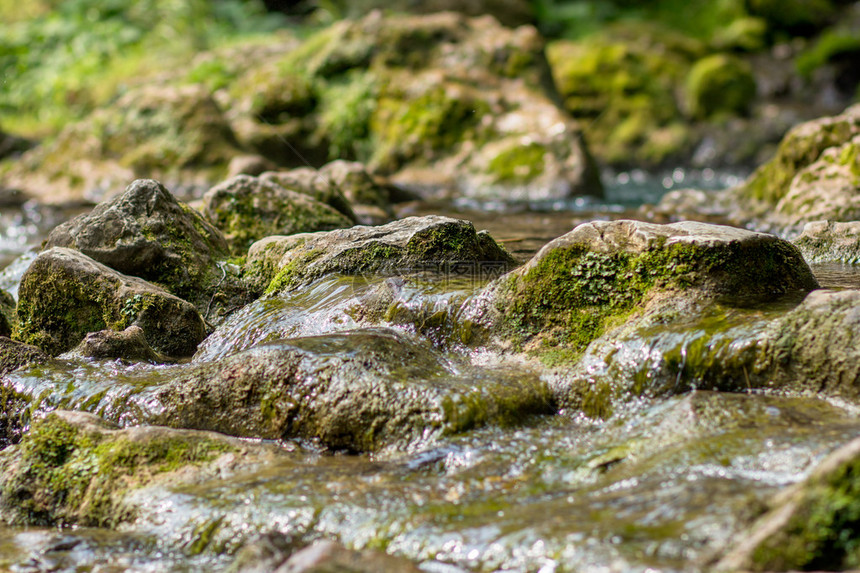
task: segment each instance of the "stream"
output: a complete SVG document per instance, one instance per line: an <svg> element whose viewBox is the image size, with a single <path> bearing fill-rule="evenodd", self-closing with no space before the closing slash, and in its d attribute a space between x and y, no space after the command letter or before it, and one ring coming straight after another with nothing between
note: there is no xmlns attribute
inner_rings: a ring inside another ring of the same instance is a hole
<svg viewBox="0 0 860 573"><path fill-rule="evenodd" d="M236 571L236 554L276 547L297 547L318 539L334 539L353 549L374 549L410 559L428 573L511 571L532 572L699 571L721 556L775 492L804 479L818 462L860 432L856 408L838 401L747 391L728 393L701 389L690 392L642 394L598 420L570 410L415 442L405 450L384 449L374 454L329 453L312 440L246 440L274 454L195 484L149 486L134 492L135 518L116 529L94 528L49 529L0 527L0 570L19 571ZM12 388L37 400L42 411L58 408L87 410L123 426L144 423L160 415L154 393L161 379L220 360L249 348L298 337L312 337L319 345L306 351L322 362L327 344L384 335L428 350L441 374L428 375L427 384L489 384L540 376L531 367L452 342L446 329L457 320L457 309L487 281L455 277L433 280L329 276L300 291L259 300L238 311L202 343L190 363L158 366L73 360L25 368L7 375ZM638 172L607 175L607 199L529 205L412 203L401 206L397 216L440 214L471 220L505 246L522 263L542 246L583 222L596 219L640 218L639 205L656 202L667 189L691 186L722 188L740 181L737 175L676 170L654 178ZM689 326L642 331L619 352L615 362L636 371L630 375L655 380L682 357L679 371L720 360L728 349L754 343L761 329L800 301L789 301L691 319ZM69 213L29 206L0 214L0 288L16 294L17 283L33 256L25 254ZM374 325L354 309L380 289L392 289L405 314L447 317L422 329L393 315ZM860 269L849 265L821 264L811 267L823 288L860 288Z"/></svg>

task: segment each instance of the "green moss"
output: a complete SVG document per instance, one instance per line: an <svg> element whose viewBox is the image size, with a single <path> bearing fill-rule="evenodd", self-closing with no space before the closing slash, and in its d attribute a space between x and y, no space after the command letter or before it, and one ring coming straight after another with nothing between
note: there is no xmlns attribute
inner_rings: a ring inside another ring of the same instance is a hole
<svg viewBox="0 0 860 573"><path fill-rule="evenodd" d="M860 461L850 461L827 476L807 485L798 509L780 531L769 538L754 551L752 558L755 570L837 570L856 569L860 564Z"/></svg>
<svg viewBox="0 0 860 573"><path fill-rule="evenodd" d="M545 146L538 143L530 143L526 145L513 147L502 152L492 159L488 167L489 171L498 183L526 183L541 175L545 167L545 157L548 151Z"/></svg>
<svg viewBox="0 0 860 573"><path fill-rule="evenodd" d="M278 271L269 283L265 290L265 294L270 294L280 292L287 289L296 282L303 276L303 272L306 267L325 253L323 249L309 249L293 259L286 265Z"/></svg>
<svg viewBox="0 0 860 573"><path fill-rule="evenodd" d="M756 94L756 82L751 70L747 64L740 59L724 54L716 54L697 61L691 68L685 84L686 105L689 112L693 117L701 119L710 118L721 115L746 115Z"/></svg>
<svg viewBox="0 0 860 573"><path fill-rule="evenodd" d="M36 423L20 444L20 461L16 472L2 486L2 497L5 504L14 504L20 523L41 525L68 524L113 526L130 518L129 512L122 504L122 493L127 489L144 485L158 474L175 470L187 465L210 461L220 454L235 449L225 443L195 436L171 437L156 436L150 439L129 440L119 434L88 430L72 425L60 416L53 414Z"/></svg>
<svg viewBox="0 0 860 573"><path fill-rule="evenodd" d="M465 86L449 86L437 84L418 95L390 92L381 95L376 110L371 119L371 127L376 143L376 150L370 161L378 169L393 171L409 161L428 162L441 152L449 153L465 140L481 140L481 118L489 112L489 105L474 94Z"/></svg>
<svg viewBox="0 0 860 573"><path fill-rule="evenodd" d="M367 161L372 154L373 148L370 136L370 119L375 111L379 87L374 74L354 72L326 85L321 94L318 128L318 136L328 142L328 159L343 159Z"/></svg>

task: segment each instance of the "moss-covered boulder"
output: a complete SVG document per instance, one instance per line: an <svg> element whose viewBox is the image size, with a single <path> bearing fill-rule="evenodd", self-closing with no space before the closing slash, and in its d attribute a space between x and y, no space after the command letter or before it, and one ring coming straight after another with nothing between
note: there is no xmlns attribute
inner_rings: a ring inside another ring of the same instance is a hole
<svg viewBox="0 0 860 573"><path fill-rule="evenodd" d="M586 223L543 247L527 264L491 283L474 304L481 320L498 336L518 347L546 356L578 357L593 340L637 317L642 317L649 307L670 304L672 311L663 310L663 321L690 311L691 304L703 300L718 300L736 304L772 300L791 291L808 291L819 286L796 247L774 236L730 227L693 222L664 225L622 220Z"/></svg>
<svg viewBox="0 0 860 573"><path fill-rule="evenodd" d="M205 188L223 178L231 158L242 153L231 127L205 87L199 85L178 87L155 85L128 91L109 106L104 107L77 123L71 124L52 141L29 151L13 164L6 175L8 183L44 201L53 203L89 201L98 202L109 198L128 181L143 177L157 178L175 189Z"/></svg>
<svg viewBox="0 0 860 573"><path fill-rule="evenodd" d="M856 438L832 453L819 464L804 481L781 492L771 500L769 511L737 539L736 547L718 562L715 569L719 571L811 571L816 570L837 571L857 569L860 565L860 543L857 536L857 529L860 518L860 440Z"/></svg>
<svg viewBox="0 0 860 573"><path fill-rule="evenodd" d="M216 282L221 282L222 274L215 264L229 255L228 243L220 231L187 205L179 201L159 182L152 180L137 180L130 184L123 194L101 203L92 210L56 227L49 235L44 248L63 247L75 249L91 258L122 273L157 283L175 295L204 307L212 297Z"/></svg>
<svg viewBox="0 0 860 573"><path fill-rule="evenodd" d="M601 193L597 170L583 144L578 124L555 104L555 96L539 33L529 26L508 30L491 18L468 18L456 13L386 16L376 11L359 20L339 22L309 38L302 46L249 71L228 90L237 113L238 132L249 147L281 164L298 153L313 165L337 158L366 162L374 173L390 175L395 182L424 191L499 197L552 198ZM544 151L522 157L514 178L503 167L499 173L500 154L513 162L512 149L533 144Z"/></svg>
<svg viewBox="0 0 860 573"><path fill-rule="evenodd" d="M685 88L686 108L693 117L702 119L720 115L728 116L748 114L753 100L756 95L756 83L751 69L742 59L725 54L716 54L701 59L693 64L686 79Z"/></svg>
<svg viewBox="0 0 860 573"><path fill-rule="evenodd" d="M284 187L273 181L272 177L264 179L245 175L239 175L212 188L203 197L203 213L222 231L229 242L234 253L244 254L252 243L270 235L283 235L328 230L352 226L355 222L334 208L307 195Z"/></svg>
<svg viewBox="0 0 860 573"><path fill-rule="evenodd" d="M547 48L547 56L565 107L574 117L582 120L590 149L603 163L619 166L657 166L680 158L692 144L693 135L683 113L682 104L677 95L694 60L704 55L705 46L699 42L679 35L675 32L639 26L614 26L599 34L577 41L561 40L550 43Z"/></svg>
<svg viewBox="0 0 860 573"><path fill-rule="evenodd" d="M0 491L0 520L10 524L115 526L132 518L133 511L124 498L127 492L158 480L164 481L177 472L190 467L210 464L219 458L242 449L238 441L208 433L152 427L120 429L91 414L80 412L56 411L35 422L19 444L0 452L0 472L4 477Z"/></svg>
<svg viewBox="0 0 860 573"><path fill-rule="evenodd" d="M74 347L89 333L107 329L122 330L132 325L141 326L151 347L170 356L188 356L194 353L198 343L206 336L205 323L193 305L142 279L124 275L72 249L56 247L40 253L25 273L19 288L19 300L17 310L19 324L16 336L19 340L38 346L50 354L57 355Z"/></svg>
<svg viewBox="0 0 860 573"><path fill-rule="evenodd" d="M782 140L774 158L757 169L735 192L742 200L763 202L765 210L771 209L788 194L792 183L800 172L816 163L828 149L841 146L851 141L854 136L860 134L860 105L856 105L835 116L822 118L797 125L788 132Z"/></svg>
<svg viewBox="0 0 860 573"><path fill-rule="evenodd" d="M794 241L807 261L811 263L832 262L839 262L847 264L860 264L860 222L856 221L846 222L818 221L805 225L800 236Z"/></svg>
<svg viewBox="0 0 860 573"><path fill-rule="evenodd" d="M6 336L0 336L0 377L23 366L44 362L48 360L49 356L43 351L40 348L13 340Z"/></svg>
<svg viewBox="0 0 860 573"><path fill-rule="evenodd" d="M547 387L536 375L520 372L466 371L461 375L426 343L386 329L367 329L338 334L290 339L259 345L219 361L174 374L172 379L159 385L155 394L160 405L150 422L169 426L212 430L233 435L276 439L296 436L319 439L326 447L362 452L390 448L401 450L487 424L515 425L533 414L553 413L553 404Z"/></svg>
<svg viewBox="0 0 860 573"><path fill-rule="evenodd" d="M487 270L498 271L515 265L512 257L485 232L476 232L471 222L439 216L408 217L379 227L358 226L348 229L284 237L272 236L257 242L249 250L244 270L248 279L258 290L273 293L306 285L323 276L334 273L352 275L365 273L376 274L396 273L401 274L418 271L447 272L457 269L466 274L479 274Z"/></svg>
<svg viewBox="0 0 860 573"><path fill-rule="evenodd" d="M159 363L170 362L171 359L154 351L147 341L142 328L136 325L132 325L121 331L115 331L109 329L87 333L83 340L72 350L63 354L61 358L86 358L98 360L110 360L119 359L129 362L140 362Z"/></svg>

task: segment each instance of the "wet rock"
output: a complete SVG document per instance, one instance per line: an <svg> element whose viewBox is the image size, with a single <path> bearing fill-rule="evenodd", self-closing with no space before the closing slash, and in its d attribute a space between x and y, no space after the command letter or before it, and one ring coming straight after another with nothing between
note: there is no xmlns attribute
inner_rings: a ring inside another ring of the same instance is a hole
<svg viewBox="0 0 860 573"><path fill-rule="evenodd" d="M856 569L860 563L860 551L857 546L856 531L857 516L860 511L860 484L857 477L860 472L860 439L855 438L831 454L815 468L806 480L777 494L770 502L770 510L747 531L738 536L736 547L718 562L715 569L721 571L751 571L826 570L830 571Z"/></svg>
<svg viewBox="0 0 860 573"><path fill-rule="evenodd" d="M393 183L422 192L502 199L554 199L602 192L596 167L582 141L579 125L555 104L555 93L538 32L528 25L510 31L491 18L468 18L452 12L424 16L396 15L383 17L378 11L359 20L339 22L308 39L301 47L247 73L231 92L242 137L258 152L280 162L298 153L312 165L335 159L359 160L367 164L373 174L390 175ZM303 142L298 149L282 142Z"/></svg>
<svg viewBox="0 0 860 573"><path fill-rule="evenodd" d="M4 376L8 373L26 365L35 364L46 362L50 358L47 354L37 347L19 342L11 339L6 336L0 335L0 377Z"/></svg>
<svg viewBox="0 0 860 573"><path fill-rule="evenodd" d="M5 477L0 490L0 518L7 523L26 525L75 525L114 526L131 518L134 512L124 501L125 492L158 480L162 481L191 466L198 466L213 462L226 455L240 450L241 446L234 440L213 434L154 427L139 427L120 429L91 414L58 410L35 423L19 444L0 452L0 472Z"/></svg>
<svg viewBox="0 0 860 573"><path fill-rule="evenodd" d="M270 235L283 235L326 230L352 226L354 222L333 208L306 195L283 187L269 179L256 178L244 175L239 175L212 188L203 196L203 211L216 226L223 231L235 253L244 253L252 243Z"/></svg>
<svg viewBox="0 0 860 573"><path fill-rule="evenodd" d="M55 228L49 235L44 248L64 247L78 250L87 256L121 273L137 277L159 284L177 296L201 305L209 301L222 274L216 267L216 261L228 256L228 244L222 233L189 206L179 201L159 182L147 179L135 181L128 186L123 194L99 204L89 213L81 215Z"/></svg>
<svg viewBox="0 0 860 573"><path fill-rule="evenodd" d="M246 262L245 273L258 290L272 293L300 287L330 273L353 274L369 273L376 274L401 274L418 271L451 272L455 267L462 266L464 273L481 274L486 268L496 271L514 265L512 257L485 232L476 233L470 222L438 216L407 218L377 227L356 226L352 228L320 233L295 235L287 237L268 237L252 245Z"/></svg>
<svg viewBox="0 0 860 573"><path fill-rule="evenodd" d="M794 242L798 247L806 260L811 263L830 262L839 262L847 264L860 264L860 222L855 221L847 222L817 221L805 225L801 234Z"/></svg>
<svg viewBox="0 0 860 573"><path fill-rule="evenodd" d="M112 197L118 188L131 180L143 177L157 178L173 188L192 189L206 187L224 178L229 161L235 156L246 153L238 145L234 133L206 87L188 85L177 87L154 85L128 91L110 106L103 107L79 122L69 126L51 143L38 147L23 155L11 168L7 176L8 183L45 202L56 203L88 201L99 202Z"/></svg>
<svg viewBox="0 0 860 573"><path fill-rule="evenodd" d="M170 356L190 356L205 336L206 330L203 320L191 304L142 279L121 274L75 250L58 247L41 252L24 275L19 290L18 316L20 322L17 337L21 340L38 346L50 354L56 355L71 349L89 333L107 329L122 330L132 325L141 326L151 347Z"/></svg>
<svg viewBox="0 0 860 573"><path fill-rule="evenodd" d="M551 413L553 408L546 386L534 376L523 372L468 371L459 376L430 347L390 330L377 329L291 339L259 345L214 363L202 364L157 387L156 396L160 405L151 422L176 427L213 430L232 435L280 439L293 436L315 438L329 448L360 452L415 447L443 436L490 424L513 425L533 414Z"/></svg>
<svg viewBox="0 0 860 573"><path fill-rule="evenodd" d="M17 318L15 312L16 306L16 302L12 295L4 290L0 289L0 337L6 337L11 336L12 330Z"/></svg>
<svg viewBox="0 0 860 573"><path fill-rule="evenodd" d="M331 571L349 571L355 573L418 573L422 570L406 559L390 556L382 552L370 550L358 551L351 550L338 543L328 540L324 540L315 543L293 554L279 567L275 569L275 573L325 573Z"/></svg>
<svg viewBox="0 0 860 573"><path fill-rule="evenodd" d="M121 359L132 362L142 362L157 363L170 362L169 358L155 352L147 342L142 328L133 324L122 331L105 330L87 333L83 340L72 350L61 356L65 358L77 357L90 358L100 360Z"/></svg>
<svg viewBox="0 0 860 573"><path fill-rule="evenodd" d="M543 247L526 265L491 283L475 304L479 319L495 333L518 348L569 359L576 357L594 340L617 327L641 318L657 307L663 308L648 320L669 321L691 311L699 302L718 300L732 305L771 300L790 292L814 290L818 284L796 247L774 236L730 227L694 222L686 222L664 225L622 220L586 223Z"/></svg>

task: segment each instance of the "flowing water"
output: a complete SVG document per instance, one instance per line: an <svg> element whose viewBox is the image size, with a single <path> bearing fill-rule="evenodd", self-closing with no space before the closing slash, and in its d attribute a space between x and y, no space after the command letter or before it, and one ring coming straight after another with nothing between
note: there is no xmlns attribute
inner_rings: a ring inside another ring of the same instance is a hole
<svg viewBox="0 0 860 573"><path fill-rule="evenodd" d="M241 549L277 542L289 547L331 537L354 549L371 548L412 559L428 572L489 571L696 571L720 556L776 491L805 478L816 463L860 431L854 408L828 400L773 395L740 386L733 393L710 391L703 373L756 343L770 322L800 302L788 300L772 305L692 317L686 325L645 330L621 344L611 359L586 355L586 368L594 377L623 375L647 385L602 420L567 411L555 416L534 415L513 424L487 426L459 434L436 436L406 449L359 455L326 451L313 441L247 441L260 460L194 483L155 484L133 493L135 519L117 529L0 528L0 567L14 571L218 571L228 570ZM155 397L161 381L256 346L296 337L318 337L315 349L392 332L427 350L438 376L484 384L536 376L532 366L504 360L486 350L465 347L457 341L458 310L486 281L456 277L432 280L419 277L326 277L301 292L259 300L236 313L202 344L191 363L161 366L67 360L10 373L7 384L33 399L33 411L62 407L88 410L126 426L159 416L161 405ZM485 228L523 262L542 245L587 220L636 217L638 204L656 200L666 188L689 184L691 176L677 170L655 180L636 173L614 176L607 201L513 207L487 204L407 205L400 215L440 212L475 221L476 228ZM0 217L0 288L13 291L32 255L26 255L50 226L35 207ZM853 266L825 264L812 267L823 286L836 289L860 288L860 270ZM696 174L700 182L725 185L731 177L705 172ZM382 317L374 312L378 299L394 302ZM311 350L312 359L324 360L324 350Z"/></svg>

